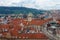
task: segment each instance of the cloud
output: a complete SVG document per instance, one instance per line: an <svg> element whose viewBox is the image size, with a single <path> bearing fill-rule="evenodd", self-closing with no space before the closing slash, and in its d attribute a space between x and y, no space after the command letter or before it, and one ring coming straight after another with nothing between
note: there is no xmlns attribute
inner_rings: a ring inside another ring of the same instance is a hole
<svg viewBox="0 0 60 40"><path fill-rule="evenodd" d="M60 0L0 0L0 6L17 6L22 7L20 6L25 7L31 8L42 9L60 9Z"/></svg>

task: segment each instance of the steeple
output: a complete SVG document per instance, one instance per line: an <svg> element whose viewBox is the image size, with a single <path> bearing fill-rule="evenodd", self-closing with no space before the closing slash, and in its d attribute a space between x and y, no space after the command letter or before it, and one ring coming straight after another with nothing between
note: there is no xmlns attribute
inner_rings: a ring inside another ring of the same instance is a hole
<svg viewBox="0 0 60 40"><path fill-rule="evenodd" d="M32 20L33 16L32 12L31 14L30 12L27 17L27 20L30 21Z"/></svg>

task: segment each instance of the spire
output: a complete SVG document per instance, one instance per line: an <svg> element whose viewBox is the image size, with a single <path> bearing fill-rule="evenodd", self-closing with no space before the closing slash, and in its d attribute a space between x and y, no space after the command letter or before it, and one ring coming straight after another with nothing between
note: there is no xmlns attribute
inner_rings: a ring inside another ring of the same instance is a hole
<svg viewBox="0 0 60 40"><path fill-rule="evenodd" d="M29 13L27 19L28 17L28 21L32 21L32 19L34 15L31 13Z"/></svg>
<svg viewBox="0 0 60 40"><path fill-rule="evenodd" d="M30 13L29 12L28 17L33 17L33 15L34 14Z"/></svg>

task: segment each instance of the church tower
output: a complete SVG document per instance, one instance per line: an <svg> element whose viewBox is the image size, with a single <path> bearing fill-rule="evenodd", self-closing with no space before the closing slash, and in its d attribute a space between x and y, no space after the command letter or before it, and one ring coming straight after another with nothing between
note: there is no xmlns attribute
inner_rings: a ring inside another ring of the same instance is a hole
<svg viewBox="0 0 60 40"><path fill-rule="evenodd" d="M27 17L28 22L29 21L32 21L33 18L33 14L31 13L29 13Z"/></svg>

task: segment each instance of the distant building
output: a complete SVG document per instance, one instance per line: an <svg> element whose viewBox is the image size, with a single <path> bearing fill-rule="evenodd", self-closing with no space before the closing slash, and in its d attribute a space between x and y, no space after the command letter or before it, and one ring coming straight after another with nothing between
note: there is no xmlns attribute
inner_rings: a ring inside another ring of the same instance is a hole
<svg viewBox="0 0 60 40"><path fill-rule="evenodd" d="M29 13L27 17L28 22L29 21L32 21L34 15L31 13Z"/></svg>
<svg viewBox="0 0 60 40"><path fill-rule="evenodd" d="M23 17L25 20L27 18L27 14L24 14Z"/></svg>
<svg viewBox="0 0 60 40"><path fill-rule="evenodd" d="M19 18L23 18L23 14L21 12L18 17Z"/></svg>

